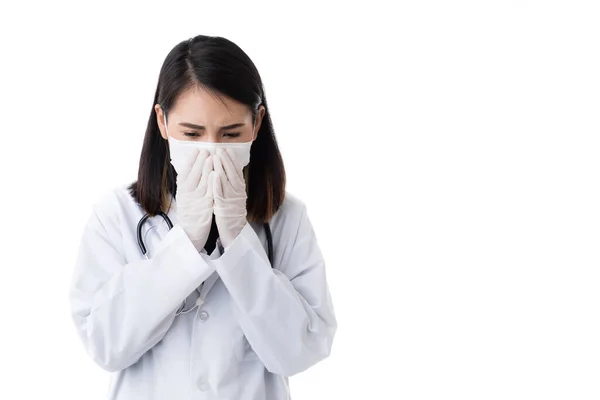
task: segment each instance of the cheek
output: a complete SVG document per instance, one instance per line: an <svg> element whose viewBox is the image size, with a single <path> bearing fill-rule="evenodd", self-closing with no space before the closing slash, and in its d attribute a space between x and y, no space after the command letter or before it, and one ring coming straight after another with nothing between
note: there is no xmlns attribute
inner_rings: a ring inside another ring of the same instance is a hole
<svg viewBox="0 0 600 400"><path fill-rule="evenodd" d="M176 132L169 132L171 136L175 139L180 140L190 140L190 138L189 137L184 135L183 133L175 131Z"/></svg>

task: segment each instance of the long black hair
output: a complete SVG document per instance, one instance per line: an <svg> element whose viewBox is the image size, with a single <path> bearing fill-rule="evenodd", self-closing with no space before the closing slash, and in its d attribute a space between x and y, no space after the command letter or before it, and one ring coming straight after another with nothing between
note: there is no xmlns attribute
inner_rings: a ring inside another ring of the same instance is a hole
<svg viewBox="0 0 600 400"><path fill-rule="evenodd" d="M252 113L253 125L257 117L259 106L264 106L265 112L257 137L251 147L250 161L244 170L247 186L247 217L249 221L268 222L281 205L285 197L285 186L286 176L282 158L276 140L262 81L255 65L243 50L231 41L221 37L199 35L176 45L169 53L161 68L156 91L142 147L137 180L129 186L130 193L145 211L152 216L169 210L168 198L176 195L176 173L170 162L168 143L160 134L154 105L160 104L164 113L168 113L181 93L188 89L197 85L220 95L224 95L248 106Z"/></svg>

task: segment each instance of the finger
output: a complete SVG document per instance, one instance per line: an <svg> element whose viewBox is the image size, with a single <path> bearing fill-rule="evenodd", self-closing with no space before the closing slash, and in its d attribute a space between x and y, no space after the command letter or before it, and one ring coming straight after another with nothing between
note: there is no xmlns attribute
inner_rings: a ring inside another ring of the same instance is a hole
<svg viewBox="0 0 600 400"><path fill-rule="evenodd" d="M224 161L222 157L215 154L215 172L219 180L220 190L223 198L231 195L231 194L234 189L233 185L229 181L226 174L225 168Z"/></svg>
<svg viewBox="0 0 600 400"><path fill-rule="evenodd" d="M214 177L215 173L213 169L208 173L207 180L207 191L206 196L212 198L214 197Z"/></svg>
<svg viewBox="0 0 600 400"><path fill-rule="evenodd" d="M224 167L223 166L223 162L220 155L218 154L220 153L218 149L217 150L214 159L214 169L217 175L225 175Z"/></svg>
<svg viewBox="0 0 600 400"><path fill-rule="evenodd" d="M220 160L228 180L233 185L231 186L237 187L241 185L243 181L243 177L241 175L241 171L238 172L237 168L233 162L233 158L228 151L226 151L223 149L218 149Z"/></svg>
<svg viewBox="0 0 600 400"><path fill-rule="evenodd" d="M210 173L214 170L213 163L213 157L214 156L210 155L206 158L206 160L204 164L201 176L197 187L202 189L206 188ZM203 191L202 195L204 195L206 191Z"/></svg>
<svg viewBox="0 0 600 400"><path fill-rule="evenodd" d="M193 190L199 186L200 180L202 176L207 159L210 157L210 153L205 149L200 149L197 157L186 179L189 188Z"/></svg>
<svg viewBox="0 0 600 400"><path fill-rule="evenodd" d="M213 183L213 196L215 199L219 198L223 198L223 190L221 182L221 178L218 172L214 170L211 174L211 176Z"/></svg>
<svg viewBox="0 0 600 400"><path fill-rule="evenodd" d="M240 168L235 162L234 164L235 156L232 149L227 149L228 154L231 161L232 166L236 167L235 168L236 175L239 180L241 185L245 186L246 183L244 178L243 167Z"/></svg>

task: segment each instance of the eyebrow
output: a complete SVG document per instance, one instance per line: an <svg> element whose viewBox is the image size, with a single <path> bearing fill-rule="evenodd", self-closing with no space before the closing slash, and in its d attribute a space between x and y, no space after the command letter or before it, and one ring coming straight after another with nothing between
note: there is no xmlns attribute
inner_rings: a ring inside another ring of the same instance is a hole
<svg viewBox="0 0 600 400"><path fill-rule="evenodd" d="M185 122L180 122L179 125L193 129L199 130L203 130L206 128L203 126ZM242 123L238 123L234 124L220 127L220 130L225 130L232 129L244 126L246 124Z"/></svg>

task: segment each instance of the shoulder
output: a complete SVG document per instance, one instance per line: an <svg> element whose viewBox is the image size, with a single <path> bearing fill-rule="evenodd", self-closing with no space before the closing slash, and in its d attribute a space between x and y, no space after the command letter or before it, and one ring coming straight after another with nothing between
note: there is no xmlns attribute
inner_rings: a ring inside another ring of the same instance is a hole
<svg viewBox="0 0 600 400"><path fill-rule="evenodd" d="M123 207L128 206L135 202L129 191L129 184L120 184L122 185L115 186L102 192L97 196L93 206L95 212L102 215L111 214L116 210Z"/></svg>
<svg viewBox="0 0 600 400"><path fill-rule="evenodd" d="M308 214L307 202L296 195L286 191L286 196L282 204L269 223L272 234L274 254L274 264L276 268L282 271L287 271L289 277L297 275L289 267L304 259L318 254L318 248L315 244L316 236ZM291 263L292 258L298 258Z"/></svg>
<svg viewBox="0 0 600 400"><path fill-rule="evenodd" d="M120 184L104 191L98 195L92 207L94 216L103 224L114 225L118 225L121 220L126 219L133 214L137 215L141 212L141 208L134 199L130 193L129 188L130 184Z"/></svg>
<svg viewBox="0 0 600 400"><path fill-rule="evenodd" d="M278 210L273 216L269 224L274 236L276 236L282 241L294 241L306 225L307 220L306 203L301 198L296 195L286 191L286 195L284 200Z"/></svg>
<svg viewBox="0 0 600 400"><path fill-rule="evenodd" d="M305 211L306 205L304 201L294 194L287 191L284 200L278 210L273 217L273 223L276 224L280 222L280 220L286 220L290 223L290 220L294 220L298 222L301 216Z"/></svg>

